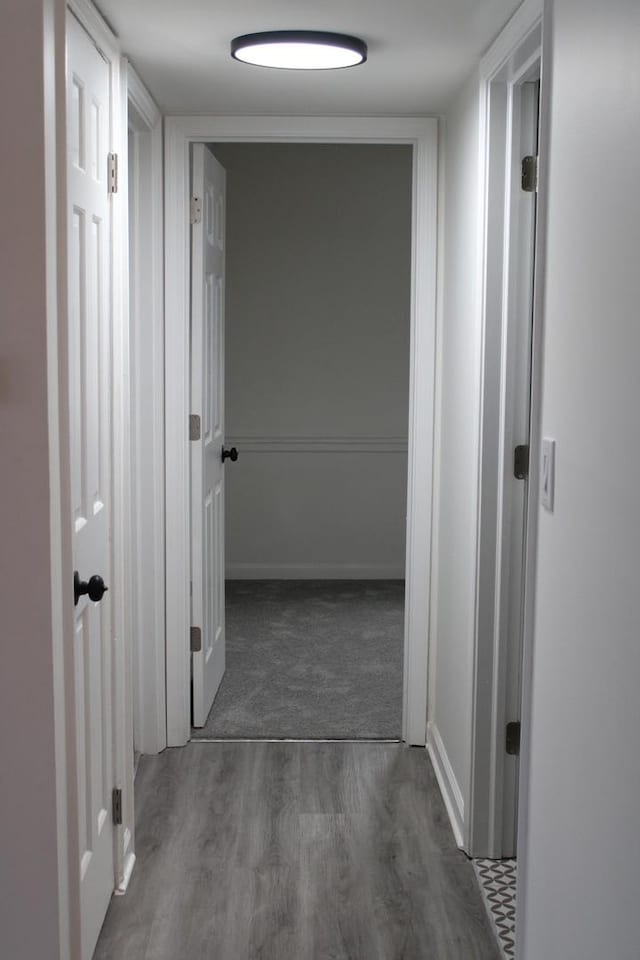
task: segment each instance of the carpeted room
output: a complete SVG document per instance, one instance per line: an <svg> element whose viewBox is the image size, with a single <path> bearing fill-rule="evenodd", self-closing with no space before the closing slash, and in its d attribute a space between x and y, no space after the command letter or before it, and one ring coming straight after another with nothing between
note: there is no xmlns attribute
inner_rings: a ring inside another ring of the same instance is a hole
<svg viewBox="0 0 640 960"><path fill-rule="evenodd" d="M404 581L288 581L229 581L226 586L227 669L205 727L193 732L196 738L400 739L402 731L402 670L404 602Z"/></svg>

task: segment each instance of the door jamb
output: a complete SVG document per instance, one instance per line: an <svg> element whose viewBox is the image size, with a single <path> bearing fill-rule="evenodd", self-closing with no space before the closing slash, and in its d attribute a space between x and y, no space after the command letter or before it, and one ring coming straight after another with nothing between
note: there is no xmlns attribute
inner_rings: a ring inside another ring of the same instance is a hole
<svg viewBox="0 0 640 960"><path fill-rule="evenodd" d="M132 162L135 214L130 225L131 277L131 407L133 431L132 458L132 619L136 642L132 637L132 652L137 668L132 670L135 747L140 753L155 754L166 748L165 593L164 495L164 333L163 158L162 115L130 62L127 67L128 124L134 143ZM144 434L136 432L144 420Z"/></svg>
<svg viewBox="0 0 640 960"><path fill-rule="evenodd" d="M252 117L195 117L165 117L165 355L167 359L165 374L166 526L167 583L172 585L166 596L167 666L167 737L169 746L181 746L190 739L189 578L190 563L188 418L189 414L189 147L192 142L235 141L249 142L384 143L410 144L413 148L413 191L411 297L411 343L408 464L403 737L409 744L425 746L426 738L433 462L436 307L436 265L438 122L435 118Z"/></svg>
<svg viewBox="0 0 640 960"><path fill-rule="evenodd" d="M479 436L480 442L478 488L476 605L475 609L470 796L468 817L465 824L464 848L470 856L499 857L503 855L503 818L505 701L509 644L504 621L504 592L509 586L501 555L501 544L508 505L503 484L508 433L503 415L508 397L508 286L510 274L509 248L512 93L542 57L542 0L526 0L482 61L480 69L480 163L482 190L480 261L482 348ZM526 598L532 592L530 554L528 544L523 581ZM536 459L533 455L537 437L531 417L530 448L532 453L530 475L533 479ZM525 696L530 677L523 662L521 687ZM536 494L536 484L529 482L529 505ZM532 536L530 506L527 512L527 533ZM532 410L535 387L532 379Z"/></svg>

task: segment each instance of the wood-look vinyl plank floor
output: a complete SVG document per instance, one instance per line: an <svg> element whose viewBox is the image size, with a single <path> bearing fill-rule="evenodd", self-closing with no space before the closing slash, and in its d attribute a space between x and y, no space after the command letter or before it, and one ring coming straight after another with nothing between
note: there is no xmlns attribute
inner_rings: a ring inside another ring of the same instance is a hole
<svg viewBox="0 0 640 960"><path fill-rule="evenodd" d="M392 744L324 743L228 743L195 743L141 760L136 782L136 837L137 863L126 896L113 898L93 960L498 960L499 954L470 862L455 846L443 804L426 751Z"/></svg>

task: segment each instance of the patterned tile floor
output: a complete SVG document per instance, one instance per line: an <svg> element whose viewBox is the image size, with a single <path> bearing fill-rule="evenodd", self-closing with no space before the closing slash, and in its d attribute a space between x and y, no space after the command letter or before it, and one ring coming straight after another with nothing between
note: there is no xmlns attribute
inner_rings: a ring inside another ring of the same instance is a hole
<svg viewBox="0 0 640 960"><path fill-rule="evenodd" d="M513 960L514 955L516 881L517 871L515 859L500 860L476 859L473 863L484 900L504 956L508 960Z"/></svg>

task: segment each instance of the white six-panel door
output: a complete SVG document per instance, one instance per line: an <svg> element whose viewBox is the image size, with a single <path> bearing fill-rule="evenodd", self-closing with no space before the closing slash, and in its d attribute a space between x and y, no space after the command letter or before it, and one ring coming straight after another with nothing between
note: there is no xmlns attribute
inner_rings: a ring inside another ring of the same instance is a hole
<svg viewBox="0 0 640 960"><path fill-rule="evenodd" d="M198 202L194 206L198 211L192 229L191 397L192 416L200 418L199 438L191 441L192 623L202 649L193 651L193 725L201 728L205 723L225 670L224 521L224 467L221 456L224 440L224 359L225 171L203 144L193 146L193 194Z"/></svg>
<svg viewBox="0 0 640 960"><path fill-rule="evenodd" d="M108 191L108 155L110 112L110 68L77 20L69 13L67 31L67 124L69 307L69 387L73 565L83 582L98 574L110 586L111 490L112 475L110 432L111 400L110 360L111 356L110 199ZM112 818L113 761L112 622L111 592L107 592L99 603L81 595L75 609L73 642L75 721L77 744L78 838L82 943L82 960L90 960L114 886L114 842Z"/></svg>

